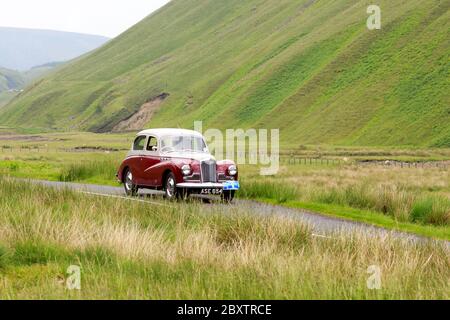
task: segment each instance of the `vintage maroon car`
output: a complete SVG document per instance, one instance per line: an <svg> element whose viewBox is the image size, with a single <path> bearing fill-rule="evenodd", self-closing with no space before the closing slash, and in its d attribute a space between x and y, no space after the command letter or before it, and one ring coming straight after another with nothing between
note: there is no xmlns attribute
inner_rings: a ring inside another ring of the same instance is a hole
<svg viewBox="0 0 450 320"><path fill-rule="evenodd" d="M140 132L133 143L132 148L118 170L117 177L120 182L124 184L125 191L129 195L136 195L139 188L147 188L165 191L165 195L168 199L177 198L184 198L193 193L208 195L221 195L223 200L229 201L233 199L235 191L239 189L238 174L237 168L234 162L229 160L218 161L210 154L204 138L200 133L194 131L181 129L152 129Z"/></svg>

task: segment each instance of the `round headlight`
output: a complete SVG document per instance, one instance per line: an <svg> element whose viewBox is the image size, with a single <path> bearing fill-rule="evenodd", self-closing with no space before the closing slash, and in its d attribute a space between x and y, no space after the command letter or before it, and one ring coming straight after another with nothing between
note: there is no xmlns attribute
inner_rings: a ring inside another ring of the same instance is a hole
<svg viewBox="0 0 450 320"><path fill-rule="evenodd" d="M231 165L230 167L229 165L228 172L230 176L235 176L237 173L237 167L235 165Z"/></svg>
<svg viewBox="0 0 450 320"><path fill-rule="evenodd" d="M186 164L187 165L183 165L181 169L184 176L187 176L191 174L191 168L190 166Z"/></svg>

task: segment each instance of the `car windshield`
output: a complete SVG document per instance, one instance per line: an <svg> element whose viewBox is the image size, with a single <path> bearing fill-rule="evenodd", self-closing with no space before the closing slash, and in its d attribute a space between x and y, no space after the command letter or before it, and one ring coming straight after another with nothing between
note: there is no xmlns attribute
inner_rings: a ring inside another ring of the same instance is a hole
<svg viewBox="0 0 450 320"><path fill-rule="evenodd" d="M165 136L161 138L161 151L166 153L171 152L207 152L207 148L205 143L202 137L196 136L186 135L181 136Z"/></svg>

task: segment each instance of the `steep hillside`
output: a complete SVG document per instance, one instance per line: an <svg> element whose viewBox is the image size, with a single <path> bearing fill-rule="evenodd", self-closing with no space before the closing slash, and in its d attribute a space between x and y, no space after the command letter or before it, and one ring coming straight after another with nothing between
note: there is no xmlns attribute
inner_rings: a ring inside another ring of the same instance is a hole
<svg viewBox="0 0 450 320"><path fill-rule="evenodd" d="M25 87L33 83L33 81L38 81L42 77L48 74L63 63L55 62L34 67L27 71L23 72L16 71L3 68L0 67L0 108L4 106L16 96L20 92L22 92Z"/></svg>
<svg viewBox="0 0 450 320"><path fill-rule="evenodd" d="M25 79L26 83L30 83L30 82L40 78L47 74L48 74L55 69L63 65L65 63L63 62L52 62L37 66L36 66L22 73Z"/></svg>
<svg viewBox="0 0 450 320"><path fill-rule="evenodd" d="M449 54L450 2L437 0L379 1L382 11L382 30L369 31L366 26L368 1L344 0L282 0L215 1L207 0L175 0L100 49L70 64L26 91L0 113L0 124L59 129L105 131L122 127L121 123L137 113L150 115L147 126L174 126L193 127L193 120L204 120L206 126L222 128L251 127L280 128L283 141L291 145L318 143L361 145L399 145L450 146L450 63ZM144 110L153 100L164 97L157 110Z"/></svg>
<svg viewBox="0 0 450 320"><path fill-rule="evenodd" d="M4 107L8 102L12 100L12 98L17 94L13 92L4 91L6 92L0 92L0 108Z"/></svg>
<svg viewBox="0 0 450 320"><path fill-rule="evenodd" d="M46 30L42 30L15 28L0 27L0 66L5 68L22 71L25 71L33 67L55 61L64 61L72 59L92 50L100 46L110 39L101 36Z"/></svg>
<svg viewBox="0 0 450 320"><path fill-rule="evenodd" d="M25 81L24 76L19 72L3 68L0 68L0 109L5 105L16 95L18 90L24 85Z"/></svg>
<svg viewBox="0 0 450 320"><path fill-rule="evenodd" d="M3 68L0 67L0 93L7 91L16 89L20 89L25 83L25 78L23 74L19 72Z"/></svg>

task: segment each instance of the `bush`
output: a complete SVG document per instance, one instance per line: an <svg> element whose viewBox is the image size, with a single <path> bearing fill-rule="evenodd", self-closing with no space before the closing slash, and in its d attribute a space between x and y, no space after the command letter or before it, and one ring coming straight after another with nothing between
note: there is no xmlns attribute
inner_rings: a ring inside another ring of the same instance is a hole
<svg viewBox="0 0 450 320"><path fill-rule="evenodd" d="M410 213L410 217L411 221L416 222L425 222L427 216L431 214L433 210L433 202L431 198L421 198L423 199L417 199L413 206Z"/></svg>
<svg viewBox="0 0 450 320"><path fill-rule="evenodd" d="M450 223L450 200L446 199L446 198L434 196L435 197L428 196L417 199L412 208L410 213L410 217L411 221L415 222L428 223L438 225L446 225Z"/></svg>

